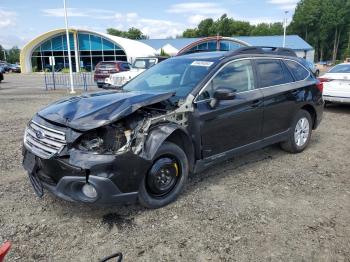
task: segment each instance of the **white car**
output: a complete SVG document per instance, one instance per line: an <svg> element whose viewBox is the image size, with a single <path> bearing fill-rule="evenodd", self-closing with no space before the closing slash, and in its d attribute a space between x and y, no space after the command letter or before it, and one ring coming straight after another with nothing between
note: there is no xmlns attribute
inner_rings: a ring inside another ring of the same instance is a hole
<svg viewBox="0 0 350 262"><path fill-rule="evenodd" d="M319 78L322 83L323 81L323 97L324 101L328 102L343 103L350 103L350 63L342 63L344 64L339 64L334 67L326 73L326 74Z"/></svg>
<svg viewBox="0 0 350 262"><path fill-rule="evenodd" d="M151 67L160 62L166 59L165 57L144 57L142 58L136 58L130 70L113 74L112 74L107 78L105 79L105 83L111 86L116 87L120 87L122 86L135 77Z"/></svg>

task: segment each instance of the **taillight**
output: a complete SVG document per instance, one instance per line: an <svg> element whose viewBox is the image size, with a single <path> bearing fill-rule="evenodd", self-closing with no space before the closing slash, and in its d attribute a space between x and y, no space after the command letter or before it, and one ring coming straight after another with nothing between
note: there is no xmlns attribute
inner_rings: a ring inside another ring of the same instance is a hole
<svg viewBox="0 0 350 262"><path fill-rule="evenodd" d="M320 92L322 93L323 91L323 81L320 81L320 79L318 79L316 85Z"/></svg>

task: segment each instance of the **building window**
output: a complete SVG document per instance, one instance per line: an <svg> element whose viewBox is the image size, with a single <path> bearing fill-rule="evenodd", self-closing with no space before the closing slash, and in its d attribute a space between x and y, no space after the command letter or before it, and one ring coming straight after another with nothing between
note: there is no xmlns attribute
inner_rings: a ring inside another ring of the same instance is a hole
<svg viewBox="0 0 350 262"><path fill-rule="evenodd" d="M102 37L97 35L86 33L77 33L77 43L79 63L80 68L87 71L93 71L98 62L103 61L117 61L115 60L128 61L125 53L121 47ZM68 51L66 35L64 33L55 36L43 42L33 51L31 60L32 64L32 70L35 72L46 71L50 71L53 69L49 64L49 56L55 56L55 71L60 71L64 68L67 68L69 64L68 59ZM70 33L70 44L73 72L76 68L74 38L73 33Z"/></svg>

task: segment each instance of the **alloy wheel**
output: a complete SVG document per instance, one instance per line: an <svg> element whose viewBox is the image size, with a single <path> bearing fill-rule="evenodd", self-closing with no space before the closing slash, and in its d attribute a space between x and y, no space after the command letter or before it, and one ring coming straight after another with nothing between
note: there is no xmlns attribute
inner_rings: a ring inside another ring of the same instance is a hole
<svg viewBox="0 0 350 262"><path fill-rule="evenodd" d="M294 136L295 142L298 147L301 147L305 145L309 137L310 129L310 125L308 120L305 116L298 121L296 126L295 129Z"/></svg>

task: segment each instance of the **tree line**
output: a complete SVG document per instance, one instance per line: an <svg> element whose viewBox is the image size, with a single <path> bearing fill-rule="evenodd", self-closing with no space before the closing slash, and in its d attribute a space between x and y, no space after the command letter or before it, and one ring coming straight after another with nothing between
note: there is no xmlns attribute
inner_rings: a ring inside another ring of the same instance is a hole
<svg viewBox="0 0 350 262"><path fill-rule="evenodd" d="M293 19L288 28L288 33L298 34L315 48L316 55L315 56L318 61L331 60L335 63L335 60L350 57L350 0L301 0L297 5L293 18Z"/></svg>
<svg viewBox="0 0 350 262"><path fill-rule="evenodd" d="M140 31L142 30L132 27L127 30L129 31L124 31L112 28L108 28L107 31L108 34L121 37L137 40L144 39L145 39L149 38Z"/></svg>
<svg viewBox="0 0 350 262"><path fill-rule="evenodd" d="M319 61L331 60L334 62L338 59L342 59L350 57L350 0L302 0L298 2L291 22L287 28L287 34L297 34L315 48L315 59ZM282 23L261 23L257 25L252 25L248 22L235 20L225 14L215 21L211 18L204 19L200 22L197 27L187 29L183 32L182 37L203 37L216 35L225 36L259 36L264 35L268 36L277 35L282 35L284 30Z"/></svg>
<svg viewBox="0 0 350 262"><path fill-rule="evenodd" d="M252 36L275 35L280 35L284 33L283 24L279 22L273 23L261 23L257 25L251 25L249 22L236 20L232 18L230 18L224 13L220 18L214 21L212 18L207 18L203 20L199 23L197 27L187 29L183 32L182 37L188 38L197 37L201 37L212 36L217 35L230 37L233 36Z"/></svg>

